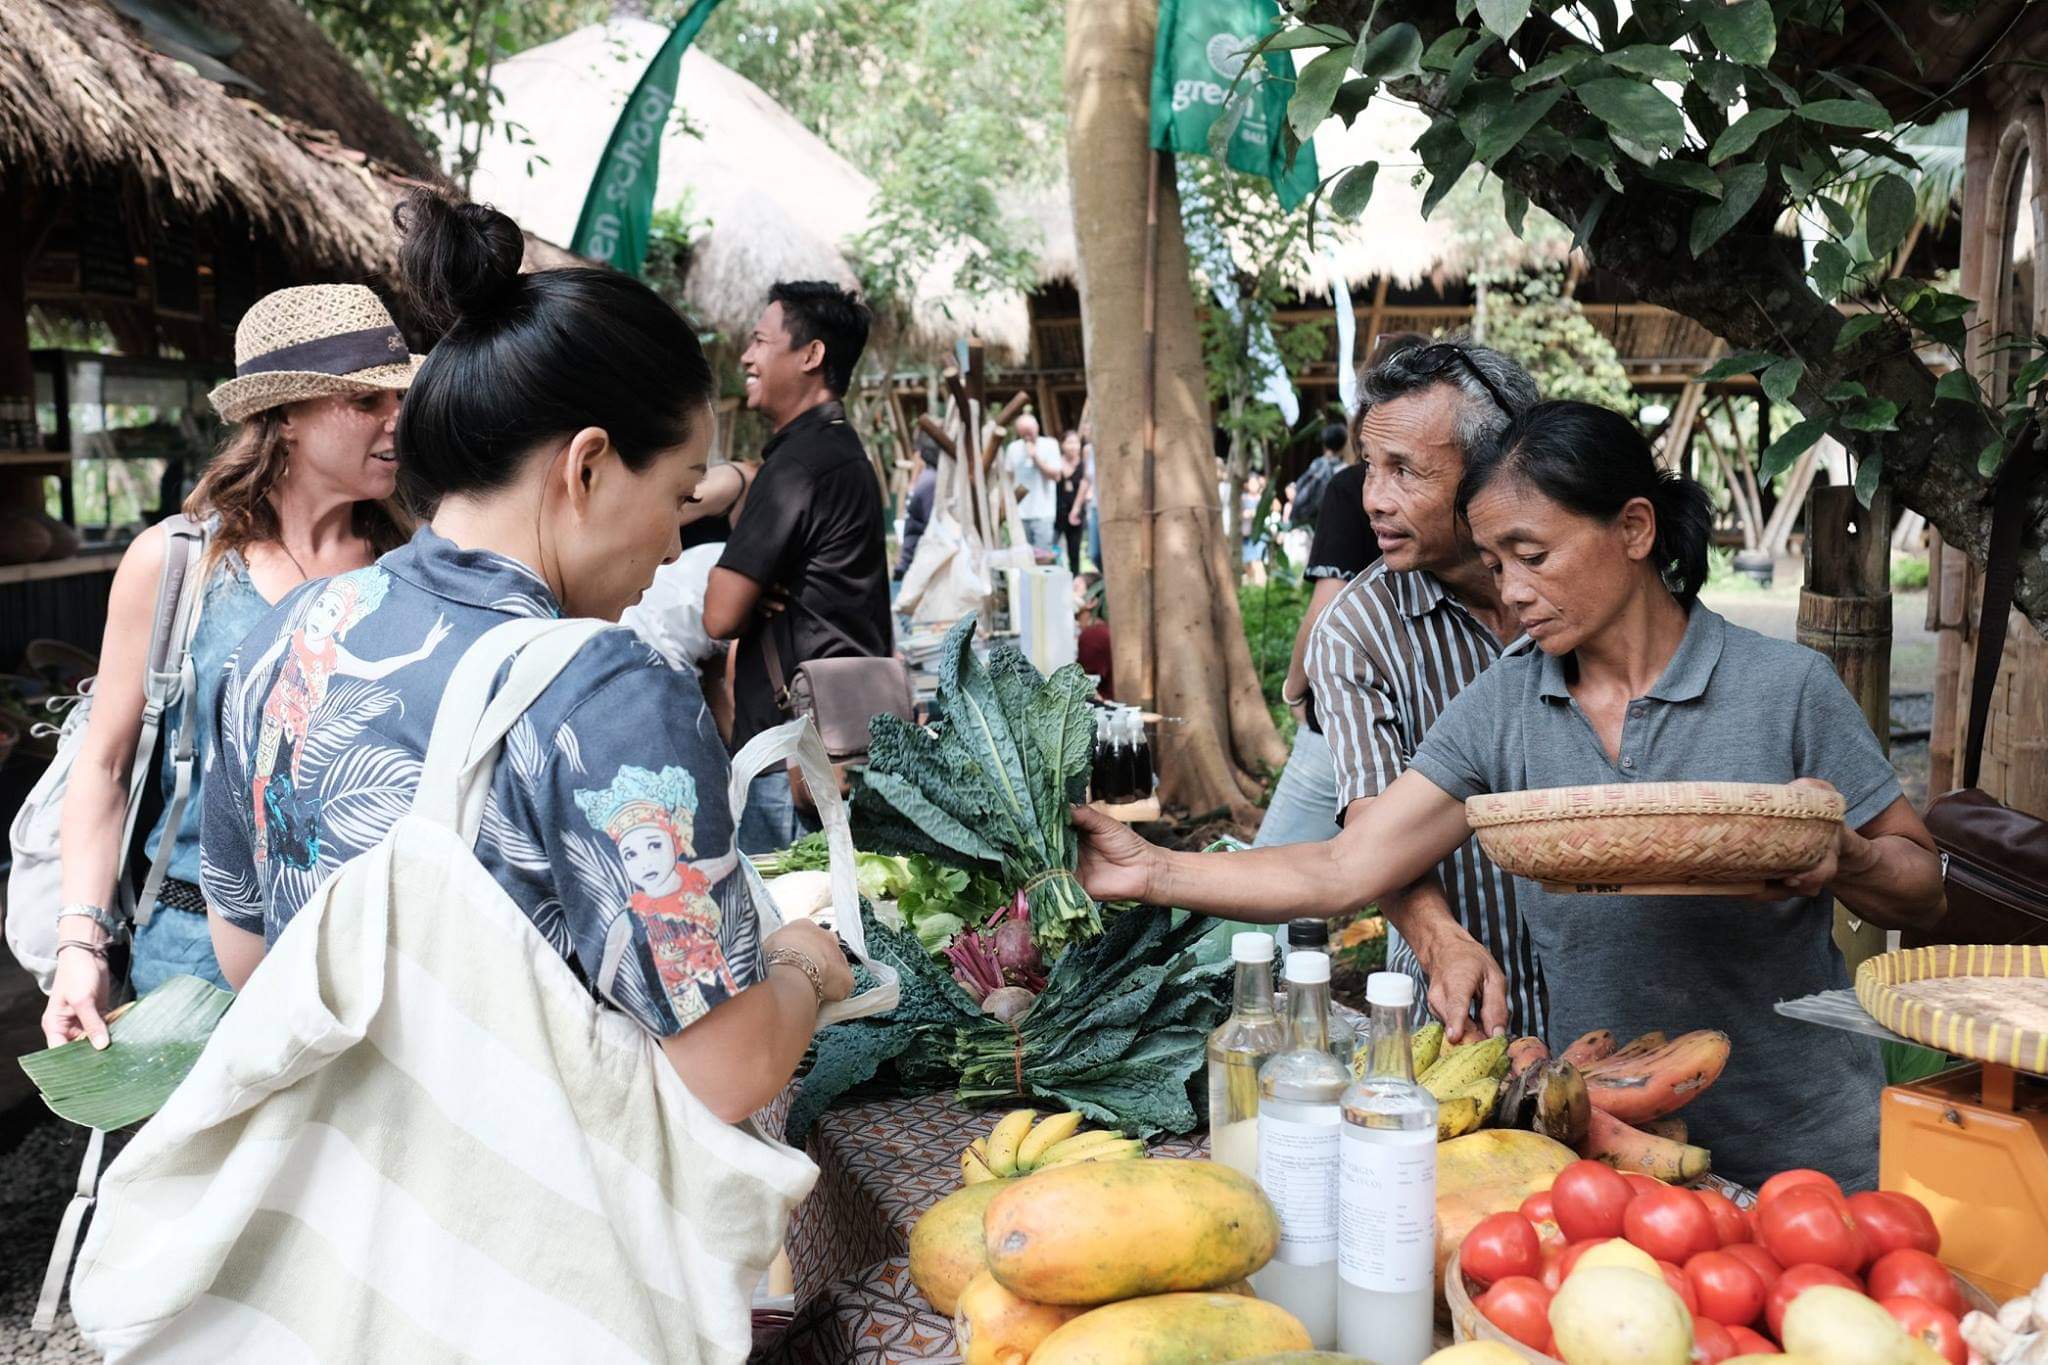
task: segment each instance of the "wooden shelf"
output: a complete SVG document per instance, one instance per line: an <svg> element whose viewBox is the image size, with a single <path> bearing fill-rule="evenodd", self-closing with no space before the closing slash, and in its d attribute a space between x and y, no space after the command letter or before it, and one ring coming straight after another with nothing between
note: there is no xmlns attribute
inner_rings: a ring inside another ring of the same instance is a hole
<svg viewBox="0 0 2048 1365"><path fill-rule="evenodd" d="M62 559L12 565L0 565L0 585L14 584L111 572L117 568L125 549L88 552Z"/></svg>
<svg viewBox="0 0 2048 1365"><path fill-rule="evenodd" d="M69 452L5 451L0 451L0 467L15 466L32 466L53 467L71 464L74 456Z"/></svg>

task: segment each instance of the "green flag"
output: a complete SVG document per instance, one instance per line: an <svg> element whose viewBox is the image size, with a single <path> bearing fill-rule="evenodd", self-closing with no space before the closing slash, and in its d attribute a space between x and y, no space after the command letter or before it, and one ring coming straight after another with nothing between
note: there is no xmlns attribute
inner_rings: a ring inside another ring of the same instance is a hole
<svg viewBox="0 0 2048 1365"><path fill-rule="evenodd" d="M1270 179L1283 208L1291 208L1314 192L1319 181L1313 146L1301 146L1290 168L1282 139L1288 102L1294 88L1294 70L1288 53L1266 53L1260 65L1246 72L1244 53L1272 28L1280 12L1277 0L1161 0L1151 97L1151 144L1155 149L1210 155L1212 125L1242 105L1242 115L1229 136L1225 160L1230 167Z"/></svg>
<svg viewBox="0 0 2048 1365"><path fill-rule="evenodd" d="M630 274L639 275L646 255L659 167L661 137L671 113L682 55L720 0L696 0L672 31L634 89L612 133L591 183L570 245L573 252Z"/></svg>

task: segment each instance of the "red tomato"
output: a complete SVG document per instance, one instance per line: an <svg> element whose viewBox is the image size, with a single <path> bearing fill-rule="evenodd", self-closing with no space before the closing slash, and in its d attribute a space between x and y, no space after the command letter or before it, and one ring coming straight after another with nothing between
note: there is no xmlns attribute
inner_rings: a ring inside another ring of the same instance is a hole
<svg viewBox="0 0 2048 1365"><path fill-rule="evenodd" d="M1568 1278L1576 1266L1579 1259L1591 1248L1611 1239L1601 1238L1573 1244L1563 1252L1558 1264L1559 1281Z"/></svg>
<svg viewBox="0 0 2048 1365"><path fill-rule="evenodd" d="M1778 1260L1784 1265L1824 1264L1849 1276L1862 1268L1864 1246L1842 1200L1820 1189L1793 1188L1760 1205L1759 1241Z"/></svg>
<svg viewBox="0 0 2048 1365"><path fill-rule="evenodd" d="M1846 1202L1850 1214L1871 1245L1874 1259L1890 1251L1907 1248L1938 1255L1941 1236L1925 1206L1912 1197L1894 1192L1866 1191L1849 1196Z"/></svg>
<svg viewBox="0 0 2048 1365"><path fill-rule="evenodd" d="M1725 1326L1711 1319L1696 1317L1693 1324L1693 1340L1692 1361L1697 1365L1716 1365L1738 1353L1735 1341Z"/></svg>
<svg viewBox="0 0 2048 1365"><path fill-rule="evenodd" d="M1762 1276L1742 1259L1718 1249L1696 1255L1685 1264L1685 1272L1696 1293L1699 1314L1723 1325L1746 1325L1755 1321L1762 1313L1768 1289Z"/></svg>
<svg viewBox="0 0 2048 1365"><path fill-rule="evenodd" d="M1959 1317L1968 1310L1951 1272L1930 1254L1909 1248L1890 1252L1876 1260L1870 1267L1868 1280L1870 1297L1881 1299L1904 1296L1920 1298Z"/></svg>
<svg viewBox="0 0 2048 1365"><path fill-rule="evenodd" d="M1487 1216L1471 1229L1459 1248L1460 1263L1468 1279L1483 1287L1512 1276L1538 1277L1542 1270L1542 1243L1533 1224L1519 1213L1502 1212Z"/></svg>
<svg viewBox="0 0 2048 1365"><path fill-rule="evenodd" d="M1696 1190L1695 1194L1707 1209L1714 1225L1720 1246L1753 1240L1752 1231L1740 1208L1725 1196L1713 1190Z"/></svg>
<svg viewBox="0 0 2048 1365"><path fill-rule="evenodd" d="M1644 1174L1633 1172L1622 1172L1623 1178L1629 1185L1633 1193L1637 1196L1668 1188L1664 1183Z"/></svg>
<svg viewBox="0 0 2048 1365"><path fill-rule="evenodd" d="M1800 1264L1789 1267L1766 1296L1765 1318L1773 1338L1781 1336L1783 1317L1791 1302L1804 1290L1818 1285L1827 1284L1862 1292L1862 1287L1855 1279L1828 1266L1815 1264Z"/></svg>
<svg viewBox="0 0 2048 1365"><path fill-rule="evenodd" d="M1738 1353L1746 1355L1753 1354L1770 1355L1779 1354L1775 1344L1763 1335L1747 1327L1737 1326L1728 1326L1725 1330L1734 1342Z"/></svg>
<svg viewBox="0 0 2048 1365"><path fill-rule="evenodd" d="M1531 1196L1522 1203L1519 1211L1535 1228L1540 1239L1545 1246L1565 1246L1567 1240L1557 1222L1550 1192L1545 1191Z"/></svg>
<svg viewBox="0 0 2048 1365"><path fill-rule="evenodd" d="M1685 1304L1689 1313L1697 1314L1699 1310L1698 1300L1692 1283L1681 1268L1668 1262L1660 1260L1657 1263L1667 1283Z"/></svg>
<svg viewBox="0 0 2048 1365"><path fill-rule="evenodd" d="M1551 1294L1538 1280L1523 1276L1509 1276L1496 1283L1475 1301L1475 1305L1491 1324L1517 1341L1534 1349L1542 1350L1549 1340L1550 1332L1547 1315Z"/></svg>
<svg viewBox="0 0 2048 1365"><path fill-rule="evenodd" d="M1718 1249L1720 1241L1711 1215L1698 1196L1689 1190L1661 1186L1652 1192L1638 1195L1624 1210L1624 1231L1626 1238L1658 1260L1681 1264L1701 1252Z"/></svg>
<svg viewBox="0 0 2048 1365"><path fill-rule="evenodd" d="M1953 1365L1967 1365L1969 1350L1961 1335L1958 1319L1955 1314L1922 1298L1910 1296L1892 1296L1878 1299L1879 1304L1896 1319L1908 1334L1917 1338Z"/></svg>
<svg viewBox="0 0 2048 1365"><path fill-rule="evenodd" d="M1604 1164L1590 1160L1578 1160L1569 1165L1555 1178L1550 1192L1558 1225L1570 1243L1617 1237L1623 1234L1623 1214L1635 1194L1621 1174Z"/></svg>
<svg viewBox="0 0 2048 1365"><path fill-rule="evenodd" d="M1844 1202L1839 1185L1831 1177L1820 1171L1808 1169L1794 1169L1779 1173L1768 1179L1759 1190L1756 1206L1759 1211L1779 1195L1792 1188L1812 1184L1832 1192L1838 1204Z"/></svg>
<svg viewBox="0 0 2048 1365"><path fill-rule="evenodd" d="M1562 1281L1563 1264L1569 1255L1569 1250L1561 1245L1545 1244L1542 1256L1542 1269L1539 1277L1545 1288L1554 1295Z"/></svg>
<svg viewBox="0 0 2048 1365"><path fill-rule="evenodd" d="M1783 1273L1783 1267L1767 1250L1753 1242L1730 1244L1722 1250L1751 1268L1762 1281L1767 1294Z"/></svg>

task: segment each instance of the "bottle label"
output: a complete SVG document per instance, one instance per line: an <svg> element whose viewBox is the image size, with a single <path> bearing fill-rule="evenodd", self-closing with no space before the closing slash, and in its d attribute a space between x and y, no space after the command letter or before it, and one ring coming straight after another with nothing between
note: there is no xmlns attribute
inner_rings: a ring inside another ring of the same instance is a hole
<svg viewBox="0 0 2048 1365"><path fill-rule="evenodd" d="M1327 1120L1318 1112L1312 1120L1284 1118L1262 1111L1257 1124L1259 1183L1279 1215L1280 1237L1275 1259L1289 1265L1315 1265L1331 1263L1338 1255L1337 1188L1341 1118L1336 1106L1327 1107Z"/></svg>
<svg viewBox="0 0 2048 1365"><path fill-rule="evenodd" d="M1354 1124L1345 1124L1339 1166L1340 1275L1347 1283L1375 1292L1397 1293L1428 1289L1433 1285L1436 1232L1436 1135L1434 1127L1418 1130L1368 1130Z"/></svg>

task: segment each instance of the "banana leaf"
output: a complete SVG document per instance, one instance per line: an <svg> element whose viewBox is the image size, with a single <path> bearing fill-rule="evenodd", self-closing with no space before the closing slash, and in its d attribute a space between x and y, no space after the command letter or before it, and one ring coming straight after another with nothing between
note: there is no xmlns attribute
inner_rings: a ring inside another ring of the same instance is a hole
<svg viewBox="0 0 2048 1365"><path fill-rule="evenodd" d="M184 974L168 980L109 1020L109 1047L97 1051L85 1037L19 1058L19 1062L51 1110L75 1124L110 1131L142 1122L158 1110L191 1070L234 995L198 978Z"/></svg>

